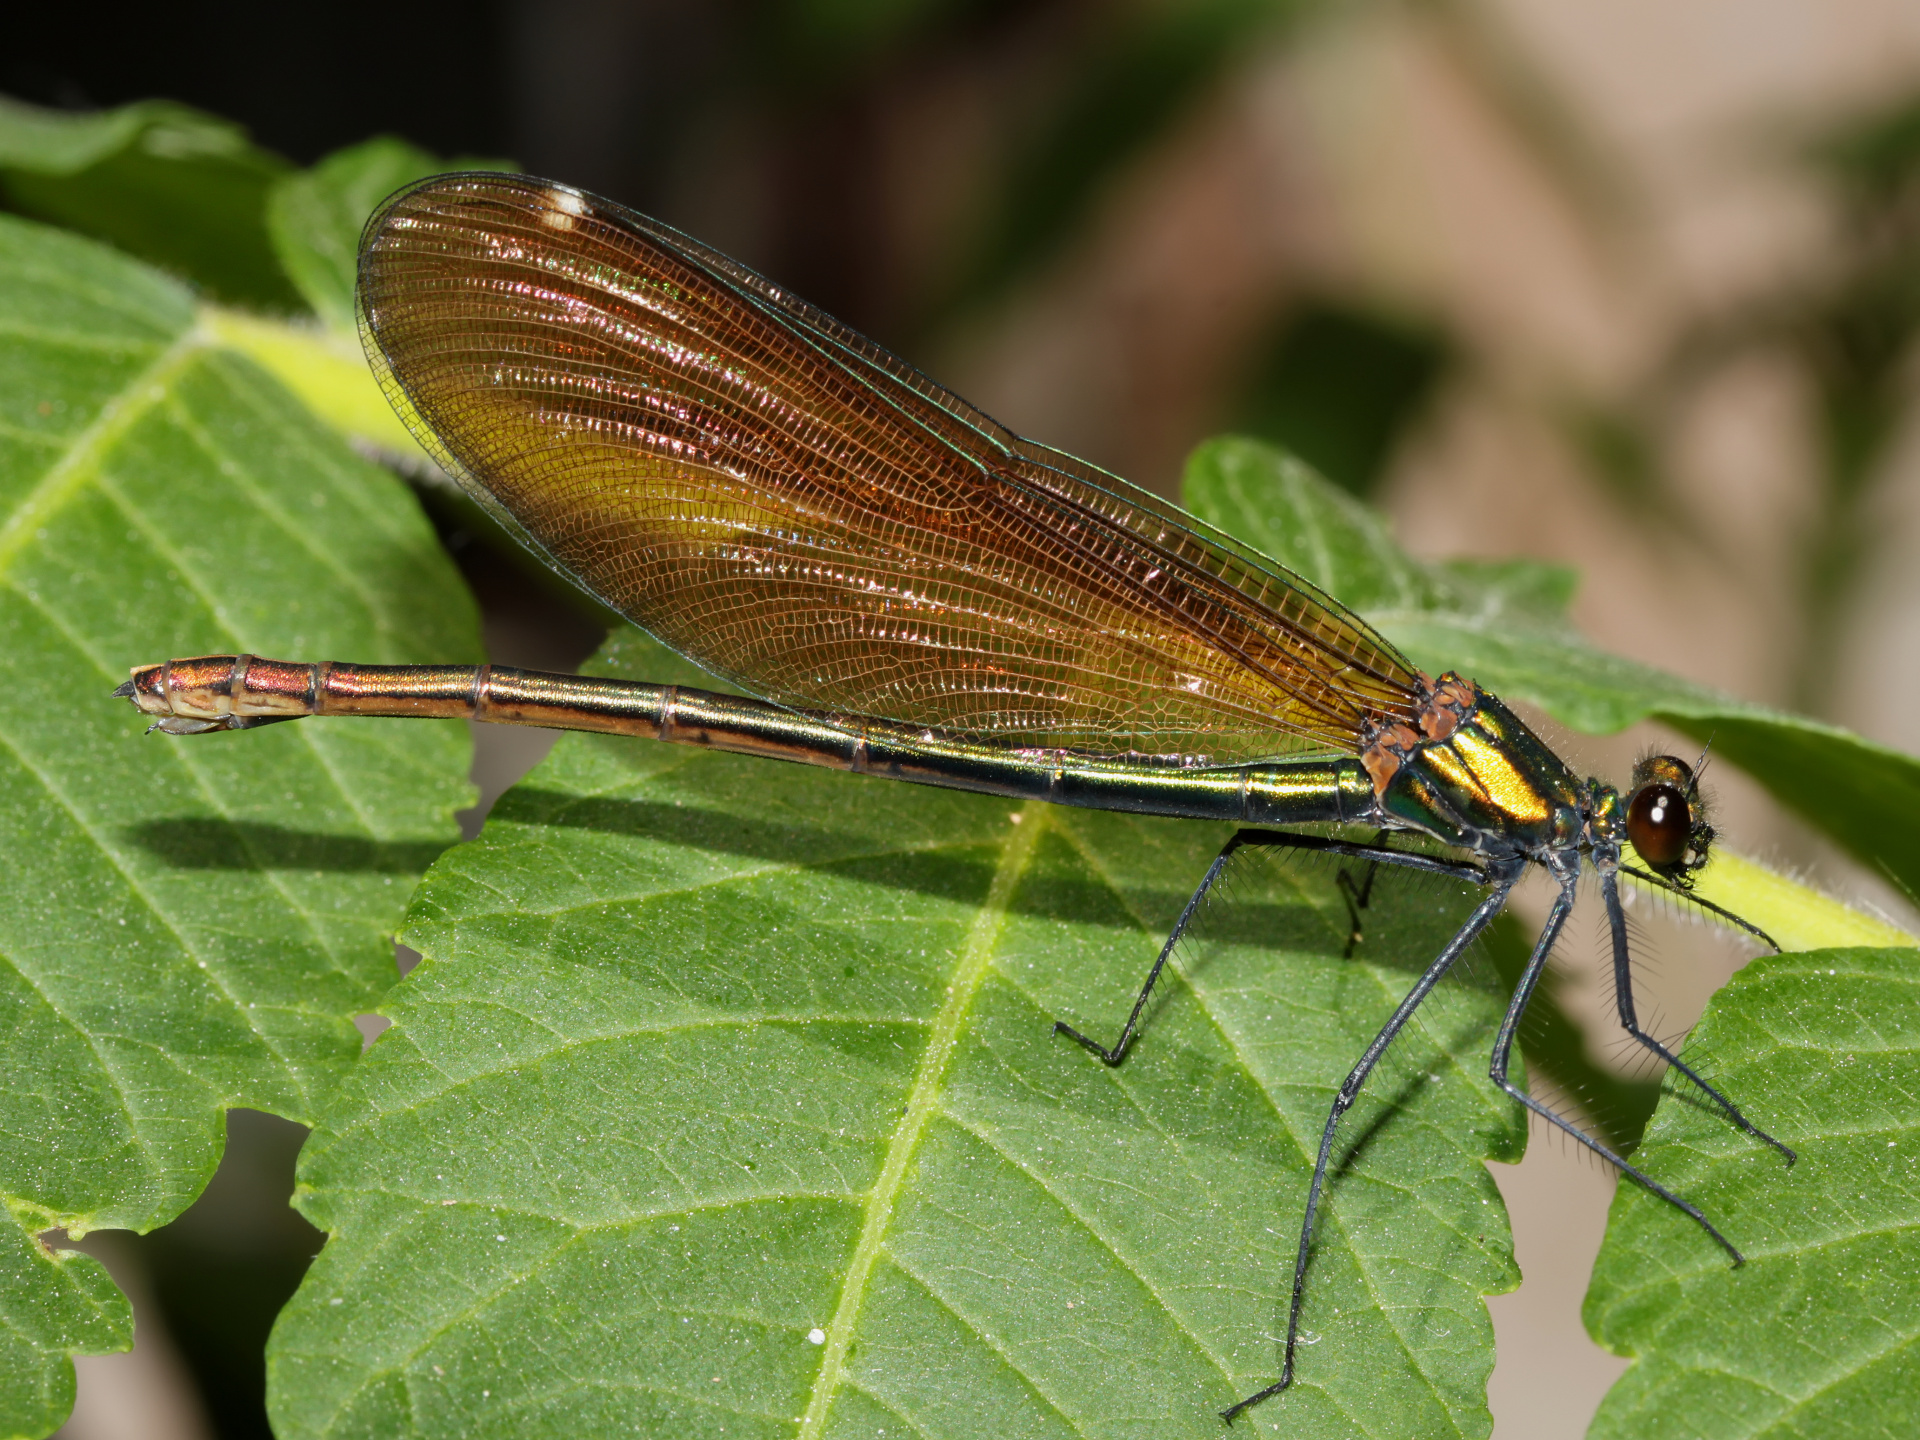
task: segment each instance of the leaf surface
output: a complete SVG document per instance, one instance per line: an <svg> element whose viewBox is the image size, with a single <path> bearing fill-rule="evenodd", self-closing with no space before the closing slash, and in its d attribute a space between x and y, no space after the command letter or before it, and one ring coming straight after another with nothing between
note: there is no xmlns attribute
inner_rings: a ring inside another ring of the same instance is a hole
<svg viewBox="0 0 1920 1440"><path fill-rule="evenodd" d="M1713 1056L1715 1080L1800 1156L1793 1169L1671 1092L1659 1104L1638 1157L1655 1176L1699 1203L1747 1255L1743 1268L1729 1267L1682 1217L1633 1186L1620 1187L1584 1310L1589 1330L1601 1344L1637 1360L1606 1397L1590 1433L1594 1440L1757 1440L1864 1440L1910 1433L1920 1404L1920 1107L1913 1082L1920 1059L1920 950L1855 948L1772 956L1751 962L1710 1004L1691 1046Z"/></svg>
<svg viewBox="0 0 1920 1440"><path fill-rule="evenodd" d="M446 162L427 151L392 137L380 137L328 154L311 168L281 178L267 198L267 223L273 246L285 271L308 304L329 328L349 333L355 331L355 286L360 236L368 218L383 199L410 182L442 171L515 168L505 161L462 158Z"/></svg>
<svg viewBox="0 0 1920 1440"><path fill-rule="evenodd" d="M301 1120L360 1048L353 1019L393 978L390 934L414 878L454 834L450 812L466 800L464 735L442 726L281 726L209 739L142 738L143 718L109 693L135 663L224 650L401 659L476 653L472 606L409 495L387 475L359 460L258 369L219 346L179 285L104 247L12 218L0 218L0 636L8 678L0 696L0 1142L0 1434L44 1434L63 1418L73 1390L69 1354L124 1346L130 1323L124 1302L92 1259L40 1245L44 1229L149 1228L176 1216L206 1183L221 1152L224 1108L242 1104Z"/></svg>
<svg viewBox="0 0 1920 1440"><path fill-rule="evenodd" d="M301 303L269 245L264 213L269 189L291 168L286 160L253 144L242 126L171 101L153 100L85 114L45 109L0 96L0 196L17 212L89 235L173 272L222 300L280 311L297 311Z"/></svg>
<svg viewBox="0 0 1920 1440"><path fill-rule="evenodd" d="M1371 911L1362 958L1341 959L1348 918L1329 871L1246 867L1154 1011L1145 1040L1116 1071L1050 1032L1054 1016L1111 1032L1225 830L1012 803L647 742L571 735L422 883L404 937L427 957L384 1008L394 1022L336 1095L303 1156L298 1204L333 1237L273 1336L270 1401L279 1435L544 1434L1215 1437L1220 1408L1274 1378L1292 1249L1313 1148L1335 1086L1473 897L1429 889ZM1481 1156L1515 1156L1523 1130L1483 1077L1497 994L1449 981L1350 1122L1311 1286L1300 1386L1241 1422L1257 1434L1484 1436L1491 1335L1482 1295L1514 1283L1502 1208ZM604 660L615 672L699 680L630 631Z"/></svg>

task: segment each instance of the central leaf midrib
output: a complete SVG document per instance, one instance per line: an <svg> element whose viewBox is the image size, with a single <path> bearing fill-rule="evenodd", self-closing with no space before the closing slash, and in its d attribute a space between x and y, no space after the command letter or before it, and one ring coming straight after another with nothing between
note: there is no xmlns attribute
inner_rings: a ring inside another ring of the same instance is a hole
<svg viewBox="0 0 1920 1440"><path fill-rule="evenodd" d="M840 1298L828 1330L826 1348L799 1431L802 1440L815 1440L823 1431L831 1401L839 1388L852 1335L866 1296L867 1283L879 1255L910 1165L928 1124L938 1110L940 1089L973 1001L989 971L1014 893L1047 828L1046 805L1035 801L1016 814L986 896L963 943L946 1000L935 1017L902 1114L872 1188L867 1193L863 1223L842 1283Z"/></svg>

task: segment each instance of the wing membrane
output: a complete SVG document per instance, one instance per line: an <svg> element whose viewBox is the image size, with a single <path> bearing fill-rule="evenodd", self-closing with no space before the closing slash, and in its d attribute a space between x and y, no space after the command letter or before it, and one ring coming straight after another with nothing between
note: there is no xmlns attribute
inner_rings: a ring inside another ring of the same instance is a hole
<svg viewBox="0 0 1920 1440"><path fill-rule="evenodd" d="M360 308L370 358L401 413L453 474L565 572L687 657L763 697L791 706L880 717L1020 745L1229 763L1306 748L1354 751L1367 721L1410 718L1419 676L1382 638L1314 587L1163 502L1071 457L1021 439L863 337L714 251L633 212L526 176L440 176L395 196L369 224L361 255Z"/></svg>

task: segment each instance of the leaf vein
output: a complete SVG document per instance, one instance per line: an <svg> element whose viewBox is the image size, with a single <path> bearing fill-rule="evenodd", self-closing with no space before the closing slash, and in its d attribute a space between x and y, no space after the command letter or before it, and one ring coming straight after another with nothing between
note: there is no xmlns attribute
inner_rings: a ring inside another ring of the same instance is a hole
<svg viewBox="0 0 1920 1440"><path fill-rule="evenodd" d="M992 961L1014 893L1048 827L1044 802L1032 802L1018 812L1023 822L1001 841L1001 856L986 896L958 957L948 998L937 1015L915 1075L906 1106L866 1202L866 1212L828 1333L827 1345L798 1434L800 1440L817 1440L823 1433L831 1400L844 1370L852 1332L865 1301L868 1280L881 1251L908 1168L938 1104L939 1090L977 992L993 970Z"/></svg>

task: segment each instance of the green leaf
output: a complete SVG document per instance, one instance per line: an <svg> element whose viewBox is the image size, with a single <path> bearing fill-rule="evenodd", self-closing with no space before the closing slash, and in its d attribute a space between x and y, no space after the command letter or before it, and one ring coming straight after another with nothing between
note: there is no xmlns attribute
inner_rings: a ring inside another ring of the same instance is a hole
<svg viewBox="0 0 1920 1440"><path fill-rule="evenodd" d="M1717 845L1710 865L1696 873L1694 893L1758 926L1784 950L1854 947L1912 946L1916 938L1879 916L1866 913L1737 853Z"/></svg>
<svg viewBox="0 0 1920 1440"><path fill-rule="evenodd" d="M290 169L287 161L250 143L243 128L170 101L146 101L105 112L78 115L43 109L0 97L0 199L20 213L93 236L187 278L220 300L274 310L297 310L301 304L268 243L264 208L270 186Z"/></svg>
<svg viewBox="0 0 1920 1440"><path fill-rule="evenodd" d="M472 606L410 496L386 474L360 460L256 367L221 346L178 285L101 245L0 216L0 630L8 677L0 697L0 1131L0 1434L45 1434L71 1402L70 1353L126 1344L128 1311L93 1261L43 1248L38 1231L152 1227L177 1215L205 1184L221 1152L224 1108L243 1104L301 1120L360 1049L351 1016L369 1008L393 977L390 934L415 877L454 834L450 812L465 800L465 737L457 728L403 724L278 726L208 741L143 738L141 716L108 694L134 664L206 652L456 659L477 652Z"/></svg>
<svg viewBox="0 0 1920 1440"><path fill-rule="evenodd" d="M0 1360L0 1425L8 1436L46 1435L69 1414L75 1397L72 1364L56 1357L127 1350L133 1341L132 1313L103 1266L85 1253L44 1245L30 1230L10 1221L0 1222Z"/></svg>
<svg viewBox="0 0 1920 1440"><path fill-rule="evenodd" d="M267 198L267 225L275 251L285 271L310 307L333 329L354 332L356 268L361 231L377 204L402 186L425 176L451 170L514 169L510 162L464 158L444 162L430 152L393 137L378 137L326 156L310 169L280 178Z"/></svg>
<svg viewBox="0 0 1920 1440"><path fill-rule="evenodd" d="M1475 897L1425 889L1373 909L1360 957L1341 959L1349 921L1330 872L1246 865L1125 1064L1114 1071L1050 1031L1053 1017L1116 1033L1140 980L1225 829L1028 805L640 741L570 734L421 885L403 937L427 957L383 1008L391 1027L333 1097L303 1156L296 1204L333 1237L275 1331L269 1360L278 1435L847 1435L1218 1436L1217 1409L1275 1378L1293 1246L1313 1151L1336 1084ZM1499 991L1449 981L1349 1121L1311 1278L1299 1388L1241 1422L1256 1434L1484 1436L1492 1335L1481 1296L1515 1284L1501 1204L1481 1157L1516 1158L1524 1128L1485 1080ZM635 632L621 634L605 666L659 680L700 679Z"/></svg>
<svg viewBox="0 0 1920 1440"><path fill-rule="evenodd" d="M1766 957L1753 962L1712 1001L1690 1044L1714 1059L1714 1077L1754 1118L1800 1154L1793 1169L1679 1094L1663 1097L1638 1158L1654 1176L1700 1204L1746 1254L1746 1265L1734 1270L1685 1218L1635 1186L1621 1185L1585 1307L1588 1329L1607 1348L1637 1360L1606 1398L1590 1433L1594 1439L1847 1440L1910 1434L1920 1405L1920 1106L1912 1083L1920 1058L1920 950L1855 948Z"/></svg>
<svg viewBox="0 0 1920 1440"><path fill-rule="evenodd" d="M1573 632L1562 611L1573 590L1568 571L1531 563L1428 565L1410 558L1393 543L1382 518L1284 453L1253 441L1226 438L1199 447L1186 472L1186 503L1198 514L1294 569L1356 610L1430 673L1455 669L1506 699L1532 703L1569 728L1595 734L1613 733L1643 718L1658 719L1702 741L1711 736L1715 756L1744 768L1791 809L1869 866L1882 867L1910 891L1920 891L1920 761L1834 726L1740 700L1594 648Z"/></svg>
<svg viewBox="0 0 1920 1440"><path fill-rule="evenodd" d="M221 345L247 357L296 395L314 415L335 427L359 447L367 446L399 467L432 463L394 412L372 376L356 334L307 323L292 323L237 311L203 307L200 320Z"/></svg>

